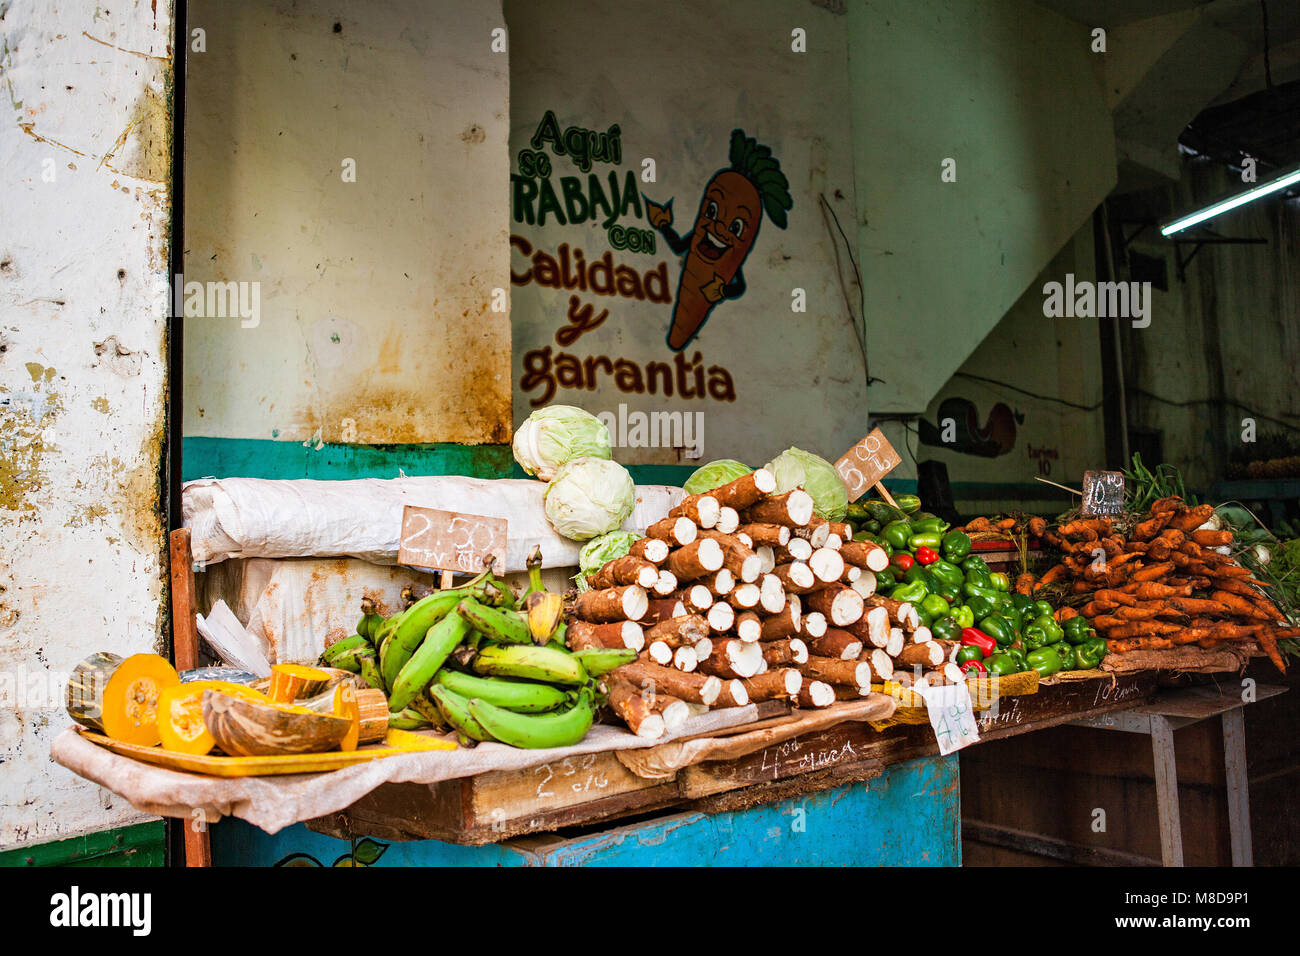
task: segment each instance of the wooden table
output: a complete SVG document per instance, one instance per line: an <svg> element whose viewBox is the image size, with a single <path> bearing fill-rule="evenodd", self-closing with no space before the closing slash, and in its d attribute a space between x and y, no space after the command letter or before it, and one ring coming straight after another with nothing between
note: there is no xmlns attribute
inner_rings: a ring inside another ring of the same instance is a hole
<svg viewBox="0 0 1300 956"><path fill-rule="evenodd" d="M734 761L704 763L682 769L665 780L646 780L626 769L614 753L592 754L524 770L492 773L433 784L385 784L341 812L307 822L311 831L346 840L367 836L390 841L435 840L467 845L482 845L567 828L608 824L627 817L655 812L710 812L762 805L878 777L887 767L939 754L930 725L896 725L879 732L867 724L847 723L801 737ZM1132 707L1152 699L1158 687L1154 673L1115 678L1095 678L1042 686L1037 694L999 700L999 710L979 721L981 739L997 739Z"/></svg>

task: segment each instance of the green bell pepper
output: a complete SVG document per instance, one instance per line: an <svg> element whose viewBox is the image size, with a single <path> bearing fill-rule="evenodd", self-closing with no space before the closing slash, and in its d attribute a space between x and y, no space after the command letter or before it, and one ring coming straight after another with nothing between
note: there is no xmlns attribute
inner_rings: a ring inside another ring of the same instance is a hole
<svg viewBox="0 0 1300 956"><path fill-rule="evenodd" d="M1074 647L1077 668L1083 670L1093 669L1099 666L1106 655L1107 651L1105 639L1100 637L1094 637Z"/></svg>
<svg viewBox="0 0 1300 956"><path fill-rule="evenodd" d="M934 620L930 627L933 637L940 640L959 641L962 626L955 616L956 608L954 614Z"/></svg>
<svg viewBox="0 0 1300 956"><path fill-rule="evenodd" d="M1011 601L1016 607L1018 611L1023 613L1025 610L1033 605L1033 600L1030 596L1018 594L1011 594Z"/></svg>
<svg viewBox="0 0 1300 956"><path fill-rule="evenodd" d="M1019 647L1001 648L1001 652L1012 658L1016 663L1016 672L1021 672L1028 669L1026 658L1027 656L1026 651Z"/></svg>
<svg viewBox="0 0 1300 956"><path fill-rule="evenodd" d="M1048 647L1056 652L1061 661L1061 671L1067 671L1074 670L1076 661L1073 646L1063 641L1053 644Z"/></svg>
<svg viewBox="0 0 1300 956"><path fill-rule="evenodd" d="M927 587L931 594L936 594L942 597L952 605L958 605L964 600L964 596L960 587L952 587L936 581L927 581Z"/></svg>
<svg viewBox="0 0 1300 956"><path fill-rule="evenodd" d="M1043 629L1048 639L1046 643L1053 644L1060 642L1064 639L1064 632L1060 624L1049 614L1043 614L1034 619L1034 623Z"/></svg>
<svg viewBox="0 0 1300 956"><path fill-rule="evenodd" d="M896 568L891 565L880 571L873 572L875 576L878 590L883 590L889 586L897 582L899 576Z"/></svg>
<svg viewBox="0 0 1300 956"><path fill-rule="evenodd" d="M894 600L907 602L918 606L928 594L922 581L916 581L893 588L888 596Z"/></svg>
<svg viewBox="0 0 1300 956"><path fill-rule="evenodd" d="M1047 634L1041 626L1035 622L1029 624L1022 628L1020 638L1022 646L1027 652L1032 652L1051 643L1047 638Z"/></svg>
<svg viewBox="0 0 1300 956"><path fill-rule="evenodd" d="M1009 592L1010 588L1010 581L1007 575L1001 572L994 572L989 575L991 586L996 590L1002 592Z"/></svg>
<svg viewBox="0 0 1300 956"><path fill-rule="evenodd" d="M967 598L965 606L969 608L974 618L980 619L996 612L997 608L996 602L982 595L976 594Z"/></svg>
<svg viewBox="0 0 1300 956"><path fill-rule="evenodd" d="M1090 631L1087 619L1081 615L1063 622L1062 627L1066 641L1073 645L1081 645L1090 639Z"/></svg>
<svg viewBox="0 0 1300 956"><path fill-rule="evenodd" d="M975 616L973 610L969 605L963 604L954 608L953 615L954 620L960 628L964 628L974 626Z"/></svg>
<svg viewBox="0 0 1300 956"><path fill-rule="evenodd" d="M992 655L983 661L989 676L1002 676L1019 672L1022 668L1011 654L1000 652Z"/></svg>
<svg viewBox="0 0 1300 956"><path fill-rule="evenodd" d="M939 595L935 594L929 594L922 601L921 606L924 612L934 618L941 618L945 617L950 613L951 609L949 602Z"/></svg>
<svg viewBox="0 0 1300 956"><path fill-rule="evenodd" d="M1044 615L1051 617L1055 614L1055 609L1050 602L1043 600L1036 600L1033 605L1035 610L1035 617Z"/></svg>
<svg viewBox="0 0 1300 956"><path fill-rule="evenodd" d="M917 521L914 515L911 524L914 534L930 534L932 533L942 535L948 530L949 524L942 519L937 517L924 518Z"/></svg>
<svg viewBox="0 0 1300 956"><path fill-rule="evenodd" d="M942 550L943 556L946 560L955 564L965 560L970 554L972 542L968 535L961 531L949 531L942 540Z"/></svg>
<svg viewBox="0 0 1300 956"><path fill-rule="evenodd" d="M970 660L984 661L984 655L978 646L971 645L960 647L955 656L955 662L959 665L963 664Z"/></svg>
<svg viewBox="0 0 1300 956"><path fill-rule="evenodd" d="M1036 670L1041 677L1048 677L1060 671L1062 663L1056 651L1049 647L1042 647L1027 654L1026 661L1029 669Z"/></svg>
<svg viewBox="0 0 1300 956"><path fill-rule="evenodd" d="M1008 622L1000 614L994 613L981 619L977 625L979 629L993 638L999 646L1009 646L1015 638L1014 631Z"/></svg>
<svg viewBox="0 0 1300 956"><path fill-rule="evenodd" d="M964 583L964 575L960 568L946 560L941 559L930 564L927 570L932 577L950 586L961 587Z"/></svg>
<svg viewBox="0 0 1300 956"><path fill-rule="evenodd" d="M986 562L980 557L976 555L971 555L961 562L961 566L964 571L969 573L972 569L977 570L986 575L991 573Z"/></svg>
<svg viewBox="0 0 1300 956"><path fill-rule="evenodd" d="M996 604L1000 603L999 592L991 588L974 583L967 579L963 586L963 592L968 596L973 597L978 596Z"/></svg>
<svg viewBox="0 0 1300 956"><path fill-rule="evenodd" d="M881 532L881 537L896 551L908 549L908 541L912 534L910 523L903 521L892 521L884 526Z"/></svg>
<svg viewBox="0 0 1300 956"><path fill-rule="evenodd" d="M910 584L918 582L926 583L927 579L925 566L914 563L902 574L902 581Z"/></svg>
<svg viewBox="0 0 1300 956"><path fill-rule="evenodd" d="M926 547L936 551L941 547L941 540L940 535L936 532L925 532L921 533L915 533L910 536L907 541L907 549L914 552L919 548Z"/></svg>

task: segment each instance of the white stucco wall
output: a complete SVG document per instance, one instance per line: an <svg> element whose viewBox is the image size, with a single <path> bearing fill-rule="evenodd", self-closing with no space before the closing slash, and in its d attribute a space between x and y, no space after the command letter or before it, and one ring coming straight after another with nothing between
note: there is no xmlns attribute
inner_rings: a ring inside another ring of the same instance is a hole
<svg viewBox="0 0 1300 956"><path fill-rule="evenodd" d="M50 762L48 741L69 721L62 707L64 678L77 662L97 649L126 654L162 649L165 626L159 464L164 425L170 43L169 4L124 0L108 8L63 0L14 0L2 6L0 62L8 120L0 125L0 513L0 848L42 842L145 819L124 802Z"/></svg>
<svg viewBox="0 0 1300 956"><path fill-rule="evenodd" d="M193 0L189 26L205 30L205 52L189 54L186 102L186 281L259 283L260 319L208 316L186 323L184 434L190 436L344 443L501 442L510 439L509 312L492 310L493 289L501 289L508 305L507 189L508 51L493 51L493 31L505 27L499 0L451 0L342 5L323 2ZM355 161L355 181L345 179L347 160Z"/></svg>
<svg viewBox="0 0 1300 956"><path fill-rule="evenodd" d="M577 223L549 216L544 225L513 208L510 232L552 258L581 251L589 264L609 254L613 267L666 275L670 302L524 282L513 290L515 421L522 421L537 404L565 403L616 416L615 458L629 464L689 464L685 428L647 448L636 428L655 414L700 415L702 458L731 457L761 465L792 443L834 459L867 433L865 372L853 325L860 295L848 257L856 254L839 233L828 207L852 240L855 214L847 18L821 5L780 0L723 0L705 5L689 0L631 4L608 0L573 0L545 4L508 0L504 6L511 37L511 171L561 193L566 176L589 194L593 177L608 194L611 175L625 194L629 172L644 198L672 205L674 231L691 238L703 193L715 173L730 166L730 137L735 128L770 149L787 179L792 204L783 230L767 211L747 223L757 234L743 266L744 292L717 303L694 339L678 353L667 342L684 262L657 233L653 252L619 247L602 214ZM552 166L550 176L529 176L521 161L547 111L554 111L560 131L574 125L604 134L617 124L622 162L597 161L586 171L548 144L540 149ZM573 300L604 320L575 339L570 317ZM646 206L626 209L615 225L650 231ZM519 244L511 252L511 272L521 277L539 266ZM678 360L718 387L699 397L689 370L677 379ZM674 389L668 394L660 372L649 389L657 364L674 369ZM561 370L562 360L584 369L582 383ZM715 369L724 370L735 387L729 395ZM802 290L804 311L794 311L796 290ZM549 351L550 379L542 371Z"/></svg>

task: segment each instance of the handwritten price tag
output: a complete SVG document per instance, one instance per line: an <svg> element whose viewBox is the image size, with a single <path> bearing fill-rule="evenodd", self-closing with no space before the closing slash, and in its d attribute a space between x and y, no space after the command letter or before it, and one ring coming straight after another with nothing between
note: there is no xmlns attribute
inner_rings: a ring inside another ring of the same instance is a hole
<svg viewBox="0 0 1300 956"><path fill-rule="evenodd" d="M979 740L974 711L968 686L964 683L953 685L919 688L918 692L925 701L927 712L936 737L941 755L946 755L969 745Z"/></svg>
<svg viewBox="0 0 1300 956"><path fill-rule="evenodd" d="M404 509L398 562L406 566L475 574L483 568L485 558L490 555L505 558L508 521L502 518L463 514L407 505Z"/></svg>
<svg viewBox="0 0 1300 956"><path fill-rule="evenodd" d="M1083 483L1083 497L1081 513L1085 516L1120 515L1123 511L1123 504L1125 481L1123 473L1115 471L1096 471L1090 470L1084 472Z"/></svg>
<svg viewBox="0 0 1300 956"><path fill-rule="evenodd" d="M850 501L855 501L901 463L901 458L880 430L876 428L847 452L836 462L835 467L848 489Z"/></svg>

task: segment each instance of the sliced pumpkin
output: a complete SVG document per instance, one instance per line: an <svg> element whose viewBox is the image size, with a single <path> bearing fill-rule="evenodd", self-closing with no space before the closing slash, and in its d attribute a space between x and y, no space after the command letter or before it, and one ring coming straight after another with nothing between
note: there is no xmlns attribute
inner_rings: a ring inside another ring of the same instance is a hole
<svg viewBox="0 0 1300 956"><path fill-rule="evenodd" d="M329 714L346 719L350 722L351 726L338 746L341 751L352 751L357 748L361 730L361 716L355 687L349 682L341 682L313 698L301 702L302 707L316 712Z"/></svg>
<svg viewBox="0 0 1300 956"><path fill-rule="evenodd" d="M109 652L96 652L78 664L68 681L65 698L67 711L78 723L113 739L145 746L155 746L161 741L156 716L162 691L180 684L179 676L167 660L156 654L138 654L125 658Z"/></svg>
<svg viewBox="0 0 1300 956"><path fill-rule="evenodd" d="M323 691L331 679L331 674L317 667L297 664L277 664L272 666L267 696L275 703L291 703L301 698L310 698Z"/></svg>
<svg viewBox="0 0 1300 956"><path fill-rule="evenodd" d="M202 697L205 690L215 690L237 697L266 702L266 696L246 685L220 680L195 680L165 689L160 696L158 708L158 727L163 748L170 751L194 755L206 755L216 746L216 742L204 723L202 711Z"/></svg>
<svg viewBox="0 0 1300 956"><path fill-rule="evenodd" d="M217 744L228 755L253 756L324 752L337 748L356 725L354 720L314 711L303 706L251 700L207 688L202 694L202 712L205 725Z"/></svg>

